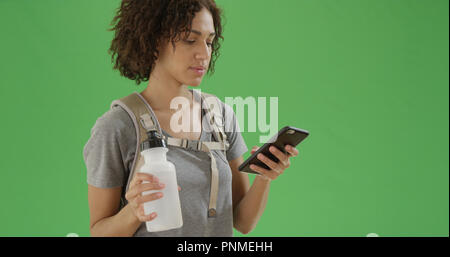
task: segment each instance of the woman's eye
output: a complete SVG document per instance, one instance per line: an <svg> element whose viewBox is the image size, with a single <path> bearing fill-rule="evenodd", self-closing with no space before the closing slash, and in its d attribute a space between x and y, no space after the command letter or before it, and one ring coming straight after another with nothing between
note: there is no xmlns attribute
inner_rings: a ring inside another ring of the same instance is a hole
<svg viewBox="0 0 450 257"><path fill-rule="evenodd" d="M189 44L191 44L195 43L195 40L191 41L187 40L185 41ZM208 46L212 46L212 43L207 43Z"/></svg>

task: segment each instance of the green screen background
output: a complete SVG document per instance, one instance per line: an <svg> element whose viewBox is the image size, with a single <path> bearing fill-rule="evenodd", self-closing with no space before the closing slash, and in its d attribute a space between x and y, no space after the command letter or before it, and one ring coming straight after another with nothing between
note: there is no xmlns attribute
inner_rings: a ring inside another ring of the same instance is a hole
<svg viewBox="0 0 450 257"><path fill-rule="evenodd" d="M310 137L298 146L300 154L291 160L292 166L272 183L266 209L256 228L247 235L234 231L236 236L365 236L372 232L382 237L395 236L449 236L449 204L448 51L448 0L339 0L216 0L225 12L225 40L216 67L216 74L205 78L200 86L203 91L215 94L223 100L227 96L278 97L279 127L290 125L311 131ZM70 233L89 237L89 212L87 198L86 170L82 154L83 147L97 118L107 111L112 100L145 88L146 82L137 87L134 82L122 77L113 69L107 51L113 33L106 31L120 0L40 0L1 0L0 5L0 107L1 111L0 186L0 236L65 236ZM258 144L258 132L243 132L248 148Z"/></svg>

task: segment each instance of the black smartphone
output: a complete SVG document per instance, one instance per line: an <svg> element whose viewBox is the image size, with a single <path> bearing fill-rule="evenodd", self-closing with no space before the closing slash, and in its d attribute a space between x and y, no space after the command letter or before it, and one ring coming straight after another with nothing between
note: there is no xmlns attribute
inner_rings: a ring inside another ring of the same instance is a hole
<svg viewBox="0 0 450 257"><path fill-rule="evenodd" d="M285 146L287 145L291 145L295 147L306 138L309 134L309 132L305 130L289 126L285 126L276 134L271 138L261 147L246 160L238 167L239 171L248 173L259 174L249 168L251 163L270 170L268 166L258 159L257 156L260 152L275 162L278 162L278 158L273 155L269 150L269 147L272 145L278 148L281 152L286 153Z"/></svg>

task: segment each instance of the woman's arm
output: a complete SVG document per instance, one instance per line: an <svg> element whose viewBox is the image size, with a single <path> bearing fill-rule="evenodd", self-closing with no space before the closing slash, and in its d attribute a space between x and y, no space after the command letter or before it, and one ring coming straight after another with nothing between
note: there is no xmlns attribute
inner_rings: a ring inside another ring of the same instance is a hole
<svg viewBox="0 0 450 257"><path fill-rule="evenodd" d="M244 161L242 156L229 162L232 172L232 182L233 214L234 227L241 233L246 234L253 230L260 218L266 206L270 184L271 181L261 176L256 176L251 187L249 185L249 179L247 173L240 172L238 168Z"/></svg>
<svg viewBox="0 0 450 257"><path fill-rule="evenodd" d="M112 188L104 189L106 188L99 188L89 185L88 186L88 195L90 214L90 228L91 236L124 236L122 237L133 236L141 223L133 212L128 203L120 212L118 212L120 201L120 196L122 191L122 187Z"/></svg>
<svg viewBox="0 0 450 257"><path fill-rule="evenodd" d="M239 171L238 168L244 161L242 156L229 162L232 172L233 208L234 227L243 234L246 234L253 230L260 218L264 210L266 205L271 181L275 179L280 175L290 166L290 162L289 158L294 157L298 155L298 150L288 144L285 148L287 154L283 153L279 150L272 146L269 149L272 154L278 159L278 163L271 160L262 154L260 154L256 157L270 168L270 170L265 169L256 165L251 165L250 168L260 174L255 178L251 187L249 189L249 182L248 175ZM251 155L259 148L255 146L252 148Z"/></svg>
<svg viewBox="0 0 450 257"><path fill-rule="evenodd" d="M147 215L145 215L143 206L145 202L157 200L165 196L157 192L142 196L143 192L154 190L160 190L164 188L164 184L159 184L159 179L151 174L137 172L130 183L130 187L125 196L128 203L118 212L121 197L122 187L111 188L109 189L99 188L89 185L88 190L88 196L90 212L90 230L92 236L133 236L136 231L143 222L151 221L156 218L158 214L154 212ZM182 189L178 185L178 190Z"/></svg>

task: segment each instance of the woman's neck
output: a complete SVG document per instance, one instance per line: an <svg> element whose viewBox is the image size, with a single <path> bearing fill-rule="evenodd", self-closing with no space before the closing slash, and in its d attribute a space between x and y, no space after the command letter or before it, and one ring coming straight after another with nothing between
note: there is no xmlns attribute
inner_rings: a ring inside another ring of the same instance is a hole
<svg viewBox="0 0 450 257"><path fill-rule="evenodd" d="M159 112L174 112L174 110L170 109L170 103L173 98L180 96L186 97L189 101L190 105L192 106L193 99L193 95L189 90L187 85L182 84L172 78L156 75L155 76L153 72L151 77L150 75L149 81L147 87L140 93L144 98L151 106L154 111Z"/></svg>

